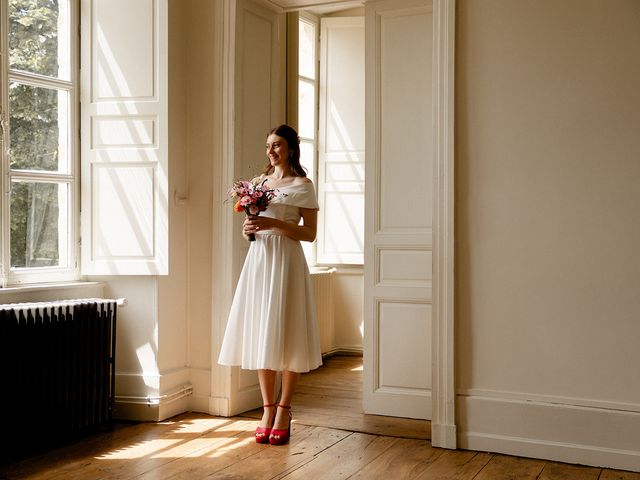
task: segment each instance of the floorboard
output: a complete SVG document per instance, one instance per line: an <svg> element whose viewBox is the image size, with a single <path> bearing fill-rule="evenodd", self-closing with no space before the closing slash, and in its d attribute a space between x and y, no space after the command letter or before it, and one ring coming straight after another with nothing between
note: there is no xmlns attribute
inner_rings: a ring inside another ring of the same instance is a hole
<svg viewBox="0 0 640 480"><path fill-rule="evenodd" d="M256 444L253 436L260 414L260 409L235 418L212 417L204 414L186 413L166 421L155 423L121 423L111 432L97 434L76 442L18 459L11 459L0 465L0 479L59 480L115 479L126 480L274 479L291 480L341 479L472 480L640 480L640 473L589 467L488 453L434 448L428 440L429 422L367 415L361 412L361 359L357 357L336 357L325 362L325 366L301 379L299 394L295 399L291 443L281 446Z"/></svg>

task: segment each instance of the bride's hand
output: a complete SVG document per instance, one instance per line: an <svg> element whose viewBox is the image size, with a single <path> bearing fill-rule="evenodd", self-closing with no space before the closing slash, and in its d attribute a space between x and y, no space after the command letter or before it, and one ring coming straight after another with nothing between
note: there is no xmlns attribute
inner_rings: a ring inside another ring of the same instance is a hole
<svg viewBox="0 0 640 480"><path fill-rule="evenodd" d="M247 233L247 234L254 233L261 230L269 230L277 227L277 221L271 217L255 215L250 215L245 219L243 231Z"/></svg>
<svg viewBox="0 0 640 480"><path fill-rule="evenodd" d="M245 218L243 225L243 230L242 232L245 237L247 237L252 234L255 234L258 229L258 228L253 220L253 216L249 216Z"/></svg>

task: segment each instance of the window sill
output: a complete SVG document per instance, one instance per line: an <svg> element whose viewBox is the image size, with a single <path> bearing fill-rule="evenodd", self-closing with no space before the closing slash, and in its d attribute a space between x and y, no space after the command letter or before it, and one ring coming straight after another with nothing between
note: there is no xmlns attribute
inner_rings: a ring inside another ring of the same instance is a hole
<svg viewBox="0 0 640 480"><path fill-rule="evenodd" d="M0 288L0 304L10 303L32 302L78 298L102 297L104 284L100 282L80 281L74 282L48 283L8 286L10 287Z"/></svg>
<svg viewBox="0 0 640 480"><path fill-rule="evenodd" d="M325 271L332 268L335 269L337 275L352 275L359 276L363 275L364 271L363 265L356 265L336 264L334 265L317 265L309 268L311 273Z"/></svg>

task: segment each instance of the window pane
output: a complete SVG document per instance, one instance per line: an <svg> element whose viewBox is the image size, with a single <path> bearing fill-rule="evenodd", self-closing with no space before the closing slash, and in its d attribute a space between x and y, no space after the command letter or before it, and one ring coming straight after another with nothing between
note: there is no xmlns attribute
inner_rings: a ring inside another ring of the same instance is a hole
<svg viewBox="0 0 640 480"><path fill-rule="evenodd" d="M9 0L8 11L9 15L9 68L70 80L70 55L69 0Z"/></svg>
<svg viewBox="0 0 640 480"><path fill-rule="evenodd" d="M315 90L313 84L303 81L299 81L299 105L298 109L299 121L299 135L302 137L312 139L316 136L314 135L315 127Z"/></svg>
<svg viewBox="0 0 640 480"><path fill-rule="evenodd" d="M363 262L364 239L363 235L364 229L364 195L360 193L347 193L331 192L324 195L324 209L323 216L325 223L322 256L319 252L320 261L330 263L345 263L358 264Z"/></svg>
<svg viewBox="0 0 640 480"><path fill-rule="evenodd" d="M308 178L312 180L315 184L314 157L314 146L312 142L302 140L300 144L301 155L300 162L302 166L306 169Z"/></svg>
<svg viewBox="0 0 640 480"><path fill-rule="evenodd" d="M11 267L35 267L66 266L66 254L68 247L68 223L67 219L68 189L67 184L26 182L13 182L11 193Z"/></svg>
<svg viewBox="0 0 640 480"><path fill-rule="evenodd" d="M316 183L314 163L314 144L310 141L301 140L300 145L301 153L300 162L307 172L307 177L315 184L316 193L318 189L318 185ZM301 242L307 261L311 265L315 264L315 245L309 242Z"/></svg>
<svg viewBox="0 0 640 480"><path fill-rule="evenodd" d="M299 21L299 75L305 76L309 78L315 79L315 43L316 45L315 25L304 21Z"/></svg>
<svg viewBox="0 0 640 480"><path fill-rule="evenodd" d="M38 87L12 82L9 91L11 168L52 171L68 171L68 139L69 109L68 92L49 88Z"/></svg>

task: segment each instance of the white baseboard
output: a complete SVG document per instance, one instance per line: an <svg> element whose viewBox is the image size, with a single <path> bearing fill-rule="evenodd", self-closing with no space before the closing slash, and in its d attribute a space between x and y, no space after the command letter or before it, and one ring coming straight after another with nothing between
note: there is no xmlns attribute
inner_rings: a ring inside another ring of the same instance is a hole
<svg viewBox="0 0 640 480"><path fill-rule="evenodd" d="M456 405L458 448L481 451L486 451L586 465L636 471L640 471L640 413L633 411L546 402L524 398L516 398L505 392L504 398L497 397L493 391L493 396L487 397L476 395L458 395Z"/></svg>
<svg viewBox="0 0 640 480"><path fill-rule="evenodd" d="M166 371L160 374L154 373L140 373L116 372L115 382L116 386L114 412L114 418L124 420L149 421L161 421L189 410L189 398L193 393L193 387L189 380L189 371L186 367Z"/></svg>
<svg viewBox="0 0 640 480"><path fill-rule="evenodd" d="M156 422L160 420L160 405L147 405L127 403L120 402L116 399L113 412L114 419L121 420L151 422Z"/></svg>
<svg viewBox="0 0 640 480"><path fill-rule="evenodd" d="M341 346L334 346L326 351L322 353L323 358L325 358L337 355L342 355L363 356L363 348L361 345L357 346L347 346L343 345Z"/></svg>

